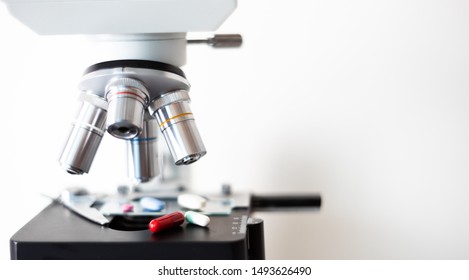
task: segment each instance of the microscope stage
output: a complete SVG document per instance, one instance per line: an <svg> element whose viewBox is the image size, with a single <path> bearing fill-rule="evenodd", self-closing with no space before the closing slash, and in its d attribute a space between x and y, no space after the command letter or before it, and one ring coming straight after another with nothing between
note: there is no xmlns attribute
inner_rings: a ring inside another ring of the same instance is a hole
<svg viewBox="0 0 469 280"><path fill-rule="evenodd" d="M180 226L153 234L147 228L148 222L155 217L133 217L117 216L112 218L109 226L100 226L87 220L72 212L58 203L54 202L49 205L15 234L11 238L10 243L11 259L89 259L93 260L104 259L203 259L248 259L259 253L254 251L260 249L263 256L263 240L258 240L256 236L263 237L262 226L262 221L248 221L249 208L235 208L229 215L211 216L211 223L206 227L201 227L185 222Z"/></svg>

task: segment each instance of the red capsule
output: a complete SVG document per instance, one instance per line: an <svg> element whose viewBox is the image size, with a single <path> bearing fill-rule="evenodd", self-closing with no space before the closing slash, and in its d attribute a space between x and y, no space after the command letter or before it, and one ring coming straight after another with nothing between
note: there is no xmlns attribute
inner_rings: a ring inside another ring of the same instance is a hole
<svg viewBox="0 0 469 280"><path fill-rule="evenodd" d="M174 212L154 219L150 221L149 226L149 230L153 233L154 233L168 229L180 225L184 222L185 218L184 216L185 215L180 212Z"/></svg>

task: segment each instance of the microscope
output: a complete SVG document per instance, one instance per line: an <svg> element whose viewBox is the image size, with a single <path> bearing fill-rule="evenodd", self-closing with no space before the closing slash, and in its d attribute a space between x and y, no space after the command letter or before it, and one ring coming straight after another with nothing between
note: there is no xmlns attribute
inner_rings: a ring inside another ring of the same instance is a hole
<svg viewBox="0 0 469 280"><path fill-rule="evenodd" d="M207 152L190 107L190 83L181 68L186 63L186 48L188 43L206 43L214 47L239 47L243 40L238 34L216 35L208 39L190 40L186 38L188 32L214 32L236 8L237 0L115 0L99 1L77 0L62 1L58 0L3 0L14 17L40 35L85 35L97 59L84 72L78 84L79 93L77 113L59 158L59 164L71 175L81 175L89 172L103 137L107 134L127 142L128 173L134 187L153 181L161 176L162 169L158 144L164 139L172 159L169 164L174 167L192 164L202 158ZM259 196L233 193L228 187L218 195L204 197L206 204L198 211L210 217L211 223L204 228L187 223L157 234L148 231L148 224L151 219L187 209L178 202L178 197L188 191L177 188L168 192L145 193L133 190L107 196L96 196L80 189L69 189L16 233L10 240L11 259L265 259L263 221L250 216L253 210L280 207L320 207L319 196ZM163 207L155 211L140 209L137 202L143 197L153 197L163 202ZM121 210L122 201L134 208L130 211Z"/></svg>

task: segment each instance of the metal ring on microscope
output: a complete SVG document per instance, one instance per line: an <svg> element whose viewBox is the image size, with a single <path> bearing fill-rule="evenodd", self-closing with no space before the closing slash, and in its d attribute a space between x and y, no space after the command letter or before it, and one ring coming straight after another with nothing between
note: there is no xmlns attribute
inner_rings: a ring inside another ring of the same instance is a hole
<svg viewBox="0 0 469 280"><path fill-rule="evenodd" d="M177 90L175 91L169 92L164 94L157 99L152 101L148 106L150 114L153 115L159 109L175 102L190 101L190 98L187 90Z"/></svg>
<svg viewBox="0 0 469 280"><path fill-rule="evenodd" d="M132 78L140 81L147 88L150 95L150 101L155 99L168 92L176 90L190 90L190 85L182 70L175 66L159 62L139 60L118 60L99 63L87 68L79 84L79 89L83 91L91 91L101 97L104 97L106 85L112 80L118 78Z"/></svg>
<svg viewBox="0 0 469 280"><path fill-rule="evenodd" d="M113 61L109 61L98 63L88 67L85 71L83 75L85 75L98 70L118 68L139 68L150 69L168 72L181 76L186 79L186 77L183 71L179 68L173 65L161 62L156 61L142 60L115 60Z"/></svg>

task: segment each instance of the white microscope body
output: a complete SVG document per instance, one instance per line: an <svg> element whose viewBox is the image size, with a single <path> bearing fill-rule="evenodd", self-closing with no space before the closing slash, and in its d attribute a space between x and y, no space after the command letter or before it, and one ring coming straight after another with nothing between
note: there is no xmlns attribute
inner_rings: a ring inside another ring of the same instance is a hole
<svg viewBox="0 0 469 280"><path fill-rule="evenodd" d="M67 141L59 160L61 165L71 174L81 174L88 173L103 136L107 132L115 137L126 140L128 144L128 176L138 183L147 182L159 175L161 168L158 163L157 154L157 134L159 129L163 135L176 165L185 165L193 163L206 154L206 150L195 124L195 120L189 106L189 83L180 67L186 63L187 32L200 32L215 31L235 9L237 4L236 0L109 0L102 1L74 0L2 0L7 6L11 14L39 35L85 35L89 40L93 64L86 69L78 87L80 91L79 108Z"/></svg>

